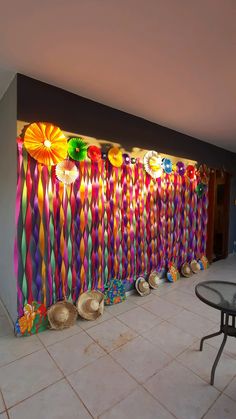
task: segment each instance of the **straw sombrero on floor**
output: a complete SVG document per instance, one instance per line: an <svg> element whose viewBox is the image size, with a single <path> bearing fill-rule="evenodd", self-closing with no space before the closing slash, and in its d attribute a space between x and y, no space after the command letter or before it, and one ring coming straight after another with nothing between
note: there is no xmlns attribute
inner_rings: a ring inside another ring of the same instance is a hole
<svg viewBox="0 0 236 419"><path fill-rule="evenodd" d="M67 301L60 301L50 307L47 312L48 319L50 326L51 329L59 330L62 329L67 328L75 324L75 323L77 316L77 311L75 306L71 303Z"/></svg>
<svg viewBox="0 0 236 419"><path fill-rule="evenodd" d="M137 291L141 296L145 296L149 294L150 294L151 290L150 289L149 284L145 279L145 278L141 276L142 277L137 278L137 280L135 282L135 287Z"/></svg>
<svg viewBox="0 0 236 419"><path fill-rule="evenodd" d="M182 265L181 270L181 272L182 276L187 277L193 276L192 275L193 273L188 263L186 262Z"/></svg>
<svg viewBox="0 0 236 419"><path fill-rule="evenodd" d="M79 315L83 318L87 320L95 320L103 314L104 310L104 296L101 292L96 290L91 290L93 291L87 291L80 295L77 304L77 308Z"/></svg>
<svg viewBox="0 0 236 419"><path fill-rule="evenodd" d="M190 264L190 265L192 272L196 274L197 273L201 270L201 266L200 265L197 261L198 260L192 260Z"/></svg>
<svg viewBox="0 0 236 419"><path fill-rule="evenodd" d="M160 278L160 277L157 271L152 271L149 276L148 279L149 286L153 289L157 289L159 285L163 282Z"/></svg>

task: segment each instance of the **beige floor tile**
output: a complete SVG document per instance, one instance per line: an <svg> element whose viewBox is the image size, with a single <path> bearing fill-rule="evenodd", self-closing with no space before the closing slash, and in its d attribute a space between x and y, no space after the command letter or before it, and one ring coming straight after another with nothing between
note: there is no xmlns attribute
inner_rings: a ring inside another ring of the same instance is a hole
<svg viewBox="0 0 236 419"><path fill-rule="evenodd" d="M106 312L107 312L112 316L116 316L125 312L136 307L136 305L132 303L131 299L128 296L127 300L121 303L109 306L106 306Z"/></svg>
<svg viewBox="0 0 236 419"><path fill-rule="evenodd" d="M87 330L87 333L101 346L107 351L109 352L123 345L137 336L137 333L126 326L117 319L113 318L114 319L109 320Z"/></svg>
<svg viewBox="0 0 236 419"><path fill-rule="evenodd" d="M141 307L137 307L116 317L118 318L118 319L134 330L138 333L142 332L149 329L162 321L162 319L157 317L157 316L146 310Z"/></svg>
<svg viewBox="0 0 236 419"><path fill-rule="evenodd" d="M53 361L45 350L41 350L39 351L20 359L0 368L0 385L7 407L10 407L60 379L63 376L55 365Z"/></svg>
<svg viewBox="0 0 236 419"><path fill-rule="evenodd" d="M175 419L165 408L161 406L159 402L156 400L146 391L140 387L135 389L132 393L123 400L117 404L107 412L100 416L101 419Z"/></svg>
<svg viewBox="0 0 236 419"><path fill-rule="evenodd" d="M182 364L189 368L203 379L209 383L210 381L211 370L217 354L217 350L209 345L205 344L201 353L199 350L199 341L198 341L179 356L178 359ZM222 391L232 379L236 370L234 372L234 361L228 355L222 354L216 369L215 375L214 386L218 389Z"/></svg>
<svg viewBox="0 0 236 419"><path fill-rule="evenodd" d="M103 315L98 318L97 320L93 321L86 320L81 318L78 319L77 323L80 328L84 330L86 330L94 326L112 318L114 317L105 309Z"/></svg>
<svg viewBox="0 0 236 419"><path fill-rule="evenodd" d="M0 367L27 355L37 351L44 348L42 344L36 335L27 337L17 338L13 335L8 335L0 338Z"/></svg>
<svg viewBox="0 0 236 419"><path fill-rule="evenodd" d="M212 404L219 394L219 392L213 387L204 382L191 371L175 361L174 361L163 369L149 380L147 382L144 386L170 411L179 419L200 419Z"/></svg>
<svg viewBox="0 0 236 419"><path fill-rule="evenodd" d="M152 342L153 344L158 345L161 349L172 357L176 357L178 355L182 352L194 342L197 338L184 331L180 329L168 322L165 321L142 334L146 338Z"/></svg>
<svg viewBox="0 0 236 419"><path fill-rule="evenodd" d="M214 326L215 328L215 323L187 310L183 310L183 311L174 316L169 319L169 322L190 334L197 337L202 337L207 334Z"/></svg>
<svg viewBox="0 0 236 419"><path fill-rule="evenodd" d="M236 375L235 377L231 382L226 388L224 391L224 393L236 401Z"/></svg>
<svg viewBox="0 0 236 419"><path fill-rule="evenodd" d="M104 351L83 331L78 334L70 337L65 340L61 341L49 346L48 349L49 352L57 364L61 369L65 375L69 374L79 369L88 364L94 360L104 355Z"/></svg>
<svg viewBox="0 0 236 419"><path fill-rule="evenodd" d="M171 361L171 359L168 355L164 353L157 347L147 340L142 337L138 337L119 348L112 352L111 351L111 356L125 368L138 382L142 383L144 382Z"/></svg>
<svg viewBox="0 0 236 419"><path fill-rule="evenodd" d="M124 398L126 396L138 385L116 362L112 360L110 356L107 355L102 358L73 374L68 377L70 382L92 415L96 416L102 413Z"/></svg>
<svg viewBox="0 0 236 419"><path fill-rule="evenodd" d="M1 393L0 394L0 413L4 411L5 409L5 407Z"/></svg>
<svg viewBox="0 0 236 419"><path fill-rule="evenodd" d="M14 331L12 326L6 316L0 316L0 337L8 335L14 335Z"/></svg>
<svg viewBox="0 0 236 419"><path fill-rule="evenodd" d="M150 302L143 305L143 308L149 310L149 311L165 320L177 315L179 313L183 310L183 308L174 304L170 303L162 298L158 297L156 299Z"/></svg>
<svg viewBox="0 0 236 419"><path fill-rule="evenodd" d="M175 304L182 307L183 308L187 308L191 307L191 305L199 301L199 299L195 296L191 295L187 295L187 294L178 289L179 290L174 290L171 292L164 295L163 294L163 299L167 301Z"/></svg>
<svg viewBox="0 0 236 419"><path fill-rule="evenodd" d="M136 292L128 297L128 300L132 302L134 304L139 306L151 301L155 300L156 296L151 290L151 292L150 294L145 296L141 296Z"/></svg>
<svg viewBox="0 0 236 419"><path fill-rule="evenodd" d="M209 411L204 418L205 419L235 419L236 415L236 403L225 395L221 395L217 400L216 402Z"/></svg>
<svg viewBox="0 0 236 419"><path fill-rule="evenodd" d="M38 336L41 342L46 346L48 346L63 340L67 339L67 338L79 333L82 329L77 324L73 326L72 327L61 330L47 330L43 332L38 334Z"/></svg>
<svg viewBox="0 0 236 419"><path fill-rule="evenodd" d="M81 402L68 383L64 380L63 380L55 384L38 393L9 410L10 419L40 419L44 418L51 419L91 419L91 417Z"/></svg>

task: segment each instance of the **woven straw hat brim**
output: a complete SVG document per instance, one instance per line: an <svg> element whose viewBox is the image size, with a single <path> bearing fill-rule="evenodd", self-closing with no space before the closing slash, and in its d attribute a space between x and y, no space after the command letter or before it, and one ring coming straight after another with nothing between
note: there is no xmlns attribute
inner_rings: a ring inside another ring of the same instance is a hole
<svg viewBox="0 0 236 419"><path fill-rule="evenodd" d="M152 272L149 276L148 280L149 286L153 289L157 289L159 286L160 285L155 283L155 278L156 278L160 279L157 273L156 272Z"/></svg>
<svg viewBox="0 0 236 419"><path fill-rule="evenodd" d="M147 288L147 290L143 292L143 291L140 290L139 286L141 281L145 281L146 283L145 278L141 277L139 277L135 282L135 287L137 291L141 296L145 296L150 294L151 291L150 288Z"/></svg>
<svg viewBox="0 0 236 419"><path fill-rule="evenodd" d="M77 317L78 314L76 308L72 303L65 301L60 301L53 305L47 310L47 314L49 323L51 329L58 330L59 330L73 326L75 324ZM66 308L68 312L68 318L64 321L58 321L55 317L56 311L60 310L64 310Z"/></svg>
<svg viewBox="0 0 236 419"><path fill-rule="evenodd" d="M199 265L197 261L196 262L195 260L191 262L190 265L192 272L196 274L197 273L201 270Z"/></svg>
<svg viewBox="0 0 236 419"><path fill-rule="evenodd" d="M181 268L181 274L185 277L189 277L193 275L191 274L193 274L189 265L188 264L184 264ZM187 265L189 267L190 271L191 272L186 272Z"/></svg>
<svg viewBox="0 0 236 419"><path fill-rule="evenodd" d="M104 294L99 291L95 290L91 290L93 291L88 291L80 295L77 304L77 308L79 315L83 318L87 320L95 320L103 314L104 310ZM99 308L98 310L93 312L89 312L87 309L86 304L89 299L95 299L99 304Z"/></svg>

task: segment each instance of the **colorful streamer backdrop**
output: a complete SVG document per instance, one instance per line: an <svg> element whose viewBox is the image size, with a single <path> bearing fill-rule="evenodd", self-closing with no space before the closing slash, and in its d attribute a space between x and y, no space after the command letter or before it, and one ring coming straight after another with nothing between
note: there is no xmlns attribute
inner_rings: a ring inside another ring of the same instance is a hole
<svg viewBox="0 0 236 419"><path fill-rule="evenodd" d="M202 256L205 252L206 240L208 195L207 189L202 198L198 198L195 191L197 183L175 173L165 174L155 181L145 171L141 163L131 164L123 164L121 168L112 167L108 160L97 163L88 161L76 162L79 175L73 185L66 186L58 181L55 175L55 169L40 165L27 154L21 141L18 141L18 175L16 199L16 220L17 234L14 255L17 280L18 306L19 317L23 312L23 305L34 300L49 306L60 299L68 299L75 302L81 292L92 289L104 290L111 279L117 278L132 283L140 274L147 274L154 269L168 268L169 262L174 262L180 268L183 263Z"/></svg>

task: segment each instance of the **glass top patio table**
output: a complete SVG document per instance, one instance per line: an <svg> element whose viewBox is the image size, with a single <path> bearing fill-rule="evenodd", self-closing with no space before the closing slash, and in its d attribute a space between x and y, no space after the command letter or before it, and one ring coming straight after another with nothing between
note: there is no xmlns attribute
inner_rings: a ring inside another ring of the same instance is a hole
<svg viewBox="0 0 236 419"><path fill-rule="evenodd" d="M236 283L229 282L223 281L204 281L196 286L196 294L200 300L209 305L226 313L236 315Z"/></svg>

